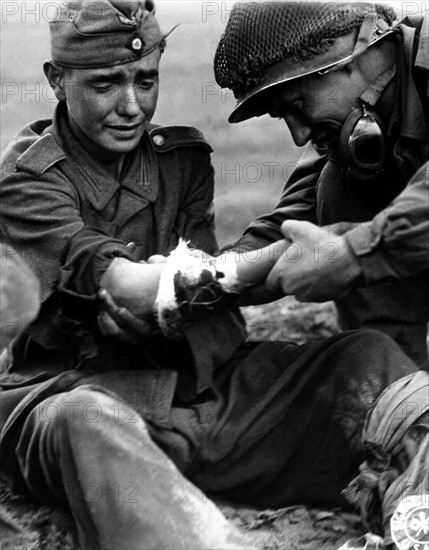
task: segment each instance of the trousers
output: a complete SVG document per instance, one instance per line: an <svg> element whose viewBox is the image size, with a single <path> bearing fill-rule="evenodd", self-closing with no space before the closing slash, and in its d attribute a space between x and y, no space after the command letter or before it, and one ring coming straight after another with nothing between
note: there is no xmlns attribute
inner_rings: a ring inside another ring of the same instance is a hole
<svg viewBox="0 0 429 550"><path fill-rule="evenodd" d="M265 343L245 351L216 377L216 399L208 403L188 405L172 403L169 426L159 427L132 408L123 406L121 396L102 385L86 384L47 398L30 412L21 430L14 454L23 480L32 494L49 503L60 503L70 508L77 525L82 550L216 549L253 548L250 542L229 523L202 491L208 491L237 500L271 506L310 502L328 505L344 504L341 491L356 473L362 458L360 443L364 420L383 390L396 380L415 371L416 367L388 337L374 331L354 331L335 336L315 345L294 346L286 343Z"/></svg>

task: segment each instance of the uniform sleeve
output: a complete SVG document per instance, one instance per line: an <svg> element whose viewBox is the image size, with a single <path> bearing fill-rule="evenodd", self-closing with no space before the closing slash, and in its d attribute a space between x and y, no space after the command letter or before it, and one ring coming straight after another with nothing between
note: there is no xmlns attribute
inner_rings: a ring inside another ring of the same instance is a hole
<svg viewBox="0 0 429 550"><path fill-rule="evenodd" d="M365 279L368 284L390 277L397 278L404 278L409 277L429 268L429 162L426 162L413 176L404 190L388 207L375 216L372 221L361 224L344 234L353 249L361 264Z"/></svg>
<svg viewBox="0 0 429 550"><path fill-rule="evenodd" d="M308 221L317 224L316 211L316 185L321 171L327 159L315 151L310 143L306 148L284 189L281 199L272 213L260 217L250 224L243 235L231 248L244 251L257 249L284 238L281 232L281 224L286 220L290 219Z"/></svg>
<svg viewBox="0 0 429 550"><path fill-rule="evenodd" d="M79 200L72 186L58 169L52 169L38 176L24 171L13 172L4 178L0 187L0 231L3 240L12 245L23 260L33 271L41 282L41 301L45 301L54 291L62 286L67 278L71 266L80 269L92 259L94 278L101 275L115 256L128 256L127 250L123 243L85 226L78 209ZM94 290L88 288L88 295Z"/></svg>
<svg viewBox="0 0 429 550"><path fill-rule="evenodd" d="M192 245L212 255L218 247L215 232L214 209L214 171L211 163L209 151L201 147L195 149L191 182L187 189L182 201L181 210L184 218L183 228L183 232L186 239L191 241Z"/></svg>

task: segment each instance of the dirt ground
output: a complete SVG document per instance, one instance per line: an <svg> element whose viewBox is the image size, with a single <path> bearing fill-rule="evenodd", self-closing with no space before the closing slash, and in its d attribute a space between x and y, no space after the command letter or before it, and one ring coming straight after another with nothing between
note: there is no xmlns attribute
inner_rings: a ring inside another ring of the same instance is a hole
<svg viewBox="0 0 429 550"><path fill-rule="evenodd" d="M249 534L255 545L262 549L285 550L335 550L348 539L362 533L358 515L338 509L321 509L298 505L275 510L257 510L253 508L238 507L225 503L218 503L225 515L242 530ZM71 516L65 510L55 510L45 506L41 506L16 493L10 492L7 480L3 478L0 482L1 494L0 504L7 517L23 532L19 536L11 531L8 539L8 530L2 528L2 550L80 550Z"/></svg>
<svg viewBox="0 0 429 550"><path fill-rule="evenodd" d="M274 510L260 510L235 506L229 503L218 502L224 514L241 529L251 535L255 544L262 549L303 550L335 550L348 539L362 534L359 517L349 511L337 509L318 509L300 505ZM11 529L3 528L1 550L79 550L72 517L65 510L54 510L45 506L41 507L27 498L11 491L7 478L0 478L0 510L7 515L4 519L11 522ZM245 308L243 312L247 320L250 338L258 340L290 340L298 343L323 338L338 331L333 304L303 304L287 298L274 304L264 306ZM22 534L17 538L13 530L13 525L21 528ZM7 541L7 533L14 534L13 540Z"/></svg>

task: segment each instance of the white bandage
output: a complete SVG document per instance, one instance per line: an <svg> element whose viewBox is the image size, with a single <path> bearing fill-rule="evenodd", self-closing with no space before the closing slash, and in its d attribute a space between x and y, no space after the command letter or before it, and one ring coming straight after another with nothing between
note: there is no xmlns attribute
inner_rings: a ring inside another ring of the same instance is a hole
<svg viewBox="0 0 429 550"><path fill-rule="evenodd" d="M188 289L197 289L207 284L207 278L218 284L225 293L238 293L240 287L237 275L237 268L234 254L224 254L217 259L200 250L190 249L185 241L181 239L176 249L172 251L167 260L166 267L162 272L154 307L156 318L163 333L168 337L174 339L180 339L182 335L181 327L182 319L176 294L175 277L180 273L182 282Z"/></svg>

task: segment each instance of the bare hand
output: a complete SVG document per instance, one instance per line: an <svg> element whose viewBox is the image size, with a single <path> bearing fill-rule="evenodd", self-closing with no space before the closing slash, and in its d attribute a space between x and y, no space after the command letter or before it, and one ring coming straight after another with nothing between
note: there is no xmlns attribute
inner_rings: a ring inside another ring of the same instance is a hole
<svg viewBox="0 0 429 550"><path fill-rule="evenodd" d="M273 268L267 278L266 283L267 288L271 291L282 289L284 293L294 295L301 301L314 301L321 302L342 297L348 293L361 273L361 267L345 238L334 234L308 222L290 220L283 223L282 231L286 239L292 243Z"/></svg>
<svg viewBox="0 0 429 550"><path fill-rule="evenodd" d="M106 289L101 289L98 294L100 301L100 311L98 315L98 324L100 331L104 336L117 339L123 342L135 344L140 342L155 332L158 327L153 321L141 319L130 312L127 308L118 306L113 299L110 293Z"/></svg>

